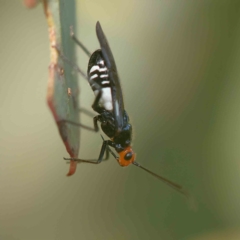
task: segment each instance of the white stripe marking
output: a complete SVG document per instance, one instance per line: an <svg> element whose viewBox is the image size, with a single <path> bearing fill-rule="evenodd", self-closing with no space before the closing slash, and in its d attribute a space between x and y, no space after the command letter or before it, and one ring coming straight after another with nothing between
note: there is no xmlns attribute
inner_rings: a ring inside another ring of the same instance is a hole
<svg viewBox="0 0 240 240"><path fill-rule="evenodd" d="M99 63L99 64L104 66L104 61L102 59Z"/></svg>
<svg viewBox="0 0 240 240"><path fill-rule="evenodd" d="M100 83L105 84L109 84L111 82L107 81L103 81Z"/></svg>
<svg viewBox="0 0 240 240"><path fill-rule="evenodd" d="M96 75L95 73L94 75L90 77L90 80L92 80L98 77L97 73Z"/></svg>
<svg viewBox="0 0 240 240"><path fill-rule="evenodd" d="M96 65L94 66L90 69L90 73L91 73L96 70L100 71L98 72L103 72L107 71L107 68L106 67L102 68L100 68L100 67Z"/></svg>
<svg viewBox="0 0 240 240"><path fill-rule="evenodd" d="M104 74L100 75L100 78L107 78L108 76L108 74Z"/></svg>
<svg viewBox="0 0 240 240"><path fill-rule="evenodd" d="M102 91L102 95L99 102L101 106L105 108L106 110L111 111L113 110L112 100L111 89L110 87L104 87L100 90ZM97 90L93 91L96 97L99 91Z"/></svg>
<svg viewBox="0 0 240 240"><path fill-rule="evenodd" d="M100 68L99 71L99 72L103 72L107 71L107 68L105 66L104 68Z"/></svg>
<svg viewBox="0 0 240 240"><path fill-rule="evenodd" d="M90 71L90 73L96 70L99 70L99 66L93 66Z"/></svg>

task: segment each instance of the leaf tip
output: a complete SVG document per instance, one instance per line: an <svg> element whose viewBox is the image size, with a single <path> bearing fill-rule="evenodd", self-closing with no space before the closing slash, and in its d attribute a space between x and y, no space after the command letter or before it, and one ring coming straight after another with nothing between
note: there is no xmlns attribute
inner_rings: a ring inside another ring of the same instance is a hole
<svg viewBox="0 0 240 240"><path fill-rule="evenodd" d="M70 176L74 174L76 170L77 164L77 162L72 160L71 159L70 164L69 171L67 175L68 176Z"/></svg>

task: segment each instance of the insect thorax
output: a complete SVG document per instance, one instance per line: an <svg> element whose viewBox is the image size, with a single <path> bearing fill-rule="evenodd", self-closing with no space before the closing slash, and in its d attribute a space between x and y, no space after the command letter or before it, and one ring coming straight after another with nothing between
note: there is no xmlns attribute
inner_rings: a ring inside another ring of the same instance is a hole
<svg viewBox="0 0 240 240"><path fill-rule="evenodd" d="M132 127L130 123L127 123L118 135L113 138L113 140L115 144L115 149L119 152L123 150L127 147L131 145L132 133Z"/></svg>
<svg viewBox="0 0 240 240"><path fill-rule="evenodd" d="M113 138L114 137L116 132L115 127L115 121L113 115L111 111L103 111L101 114L101 127L103 131L109 138Z"/></svg>
<svg viewBox="0 0 240 240"><path fill-rule="evenodd" d="M112 112L108 111L104 111L100 116L101 116L101 127L103 131L108 137L112 139L116 146L117 147L115 147L118 152L121 151L128 146L130 146L132 138L132 127L130 123L129 122L128 123L129 119L127 114L125 110L124 113L124 123L122 129L119 131L116 130L115 121Z"/></svg>

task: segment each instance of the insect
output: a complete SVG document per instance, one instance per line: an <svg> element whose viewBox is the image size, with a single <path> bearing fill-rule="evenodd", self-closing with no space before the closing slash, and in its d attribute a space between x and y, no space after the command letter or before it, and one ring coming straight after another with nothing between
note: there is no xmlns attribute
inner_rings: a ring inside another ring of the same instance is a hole
<svg viewBox="0 0 240 240"><path fill-rule="evenodd" d="M102 136L103 142L98 159L94 160L87 160L75 158L63 158L66 160L72 160L74 161L94 164L98 164L102 162L105 153L105 151L108 159L109 151L115 159L116 159L120 166L128 166L131 164L140 168L169 185L171 187L186 196L187 196L187 192L179 185L145 168L136 161L136 155L133 150L131 145L132 135L132 126L129 121L129 117L124 107L122 91L115 61L106 37L99 22L96 23L96 32L101 48L91 54L75 36L72 31L71 35L76 44L80 46L85 53L90 57L88 65L87 77L80 68L76 67L83 77L87 79L95 95L95 99L92 105L93 110L99 114L93 118L94 128L95 132L99 131L98 122L101 123L101 130L107 135L110 140L105 140ZM79 126L83 125L66 120L64 120L65 122ZM115 149L118 154L118 156L113 152L111 148ZM66 61L70 62L70 61L65 58Z"/></svg>

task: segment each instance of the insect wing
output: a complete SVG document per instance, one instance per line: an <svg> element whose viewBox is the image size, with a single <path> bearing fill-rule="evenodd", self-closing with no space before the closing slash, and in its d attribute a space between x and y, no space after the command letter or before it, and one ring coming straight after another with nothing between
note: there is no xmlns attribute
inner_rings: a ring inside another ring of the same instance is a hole
<svg viewBox="0 0 240 240"><path fill-rule="evenodd" d="M116 66L114 58L107 40L99 22L97 22L96 27L96 32L101 48L104 59L109 72L109 77L111 84L112 97L113 105L113 109L114 113L116 130L120 132L123 127L124 123L123 120L124 110L124 106L122 92Z"/></svg>

